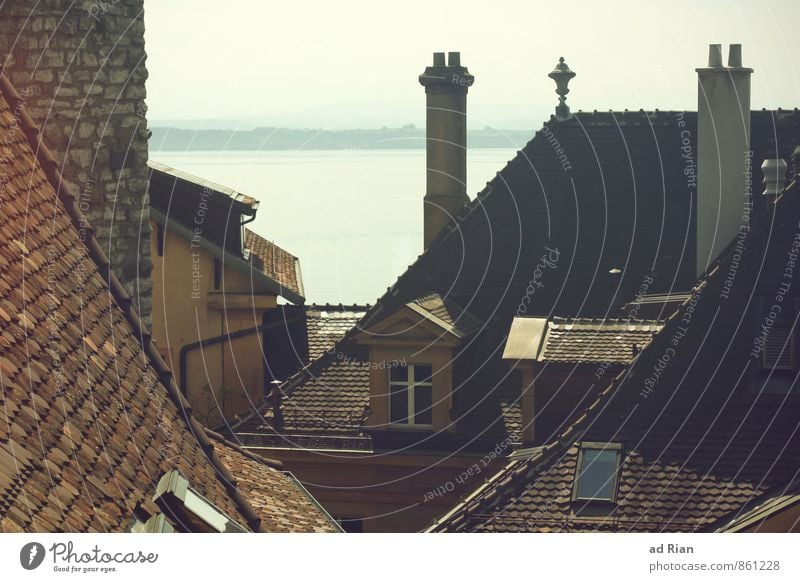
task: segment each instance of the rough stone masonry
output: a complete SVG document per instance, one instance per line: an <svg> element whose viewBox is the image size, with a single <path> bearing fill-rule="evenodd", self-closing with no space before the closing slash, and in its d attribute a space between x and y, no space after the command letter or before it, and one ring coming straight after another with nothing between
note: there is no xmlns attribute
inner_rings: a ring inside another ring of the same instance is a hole
<svg viewBox="0 0 800 582"><path fill-rule="evenodd" d="M150 327L152 262L150 257L147 184L148 131L146 122L145 85L147 74L145 63L143 0L78 0L72 3L59 0L39 0L35 2L11 1L0 4L0 63L20 94L25 98L27 110L42 130L46 144L63 164L62 173L82 203L82 209L91 222L117 274L134 300L135 305L146 324Z"/></svg>

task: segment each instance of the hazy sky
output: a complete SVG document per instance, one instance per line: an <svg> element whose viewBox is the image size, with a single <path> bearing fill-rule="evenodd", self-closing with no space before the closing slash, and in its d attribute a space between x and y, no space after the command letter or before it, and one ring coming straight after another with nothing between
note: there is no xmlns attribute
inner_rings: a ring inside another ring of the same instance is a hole
<svg viewBox="0 0 800 582"><path fill-rule="evenodd" d="M416 79L431 61L433 51L461 51L463 63L477 79L470 90L468 106L470 127L538 128L555 105L554 83L546 76L562 55L578 76L571 82L568 103L575 109L696 109L696 67L706 64L708 43L742 42L744 66L753 67L752 108L796 107L800 102L800 82L793 58L800 59L800 36L796 32L800 14L799 0L738 0L608 1L502 1L485 2L414 0L395 2L284 0L145 0L149 116L152 124L169 120L178 127L182 120L202 119L217 127L222 119L294 127L352 128L424 122L424 91Z"/></svg>

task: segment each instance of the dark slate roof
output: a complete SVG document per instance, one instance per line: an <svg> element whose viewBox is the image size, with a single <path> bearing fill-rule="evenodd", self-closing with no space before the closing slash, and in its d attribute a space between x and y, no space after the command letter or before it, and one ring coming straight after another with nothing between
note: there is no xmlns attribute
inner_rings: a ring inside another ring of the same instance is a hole
<svg viewBox="0 0 800 582"><path fill-rule="evenodd" d="M548 322L547 330L540 355L540 361L571 363L587 362L629 364L640 350L649 343L653 336L664 326L654 321L639 321L555 318Z"/></svg>
<svg viewBox="0 0 800 582"><path fill-rule="evenodd" d="M692 152L696 152L696 112L627 112L579 113L567 121L551 120L477 195L365 316L360 325L363 329L423 296L434 293L461 306L485 325L466 342L454 359L454 412L462 442L490 446L510 436L515 441L519 415L519 380L500 357L514 316L527 315L607 318L620 316L616 308L643 294L688 292L695 283L694 183L686 173L691 171L683 154L683 136L690 135ZM335 402L341 392L350 403L358 391L366 401L368 375L343 374L338 360L324 357L315 363L313 374L287 385L288 400L301 399L306 410L347 410L354 419L360 406L346 406ZM760 160L777 155L787 158L800 140L800 112L780 111L752 111L753 184L761 183ZM352 341L337 347L338 356L360 361L363 356L351 351ZM647 314L648 319L665 319L674 308ZM566 154L570 167L564 167L557 151Z"/></svg>
<svg viewBox="0 0 800 582"><path fill-rule="evenodd" d="M703 529L800 475L800 401L796 373L784 379L776 374L754 376L750 368L756 296L774 297L785 274L787 257L796 242L800 217L800 184L794 183L777 202L763 207L741 258L733 246L694 290L657 336L564 433L523 460L513 460L434 525L432 531L694 531ZM584 502L571 502L579 442L618 442L624 446L616 504L603 512ZM793 387L788 393L774 392L777 384ZM734 273L730 295L721 294ZM793 289L788 298L797 298L800 290Z"/></svg>
<svg viewBox="0 0 800 582"><path fill-rule="evenodd" d="M4 217L0 233L0 379L0 531L127 531L136 505L150 503L161 475L176 469L189 478L191 486L242 526L259 528L259 517L235 486L233 478L188 407L131 304L75 198L62 180L57 162L43 143L18 94L4 76L0 76L0 129L4 142L1 164L7 180L0 192L0 208Z"/></svg>

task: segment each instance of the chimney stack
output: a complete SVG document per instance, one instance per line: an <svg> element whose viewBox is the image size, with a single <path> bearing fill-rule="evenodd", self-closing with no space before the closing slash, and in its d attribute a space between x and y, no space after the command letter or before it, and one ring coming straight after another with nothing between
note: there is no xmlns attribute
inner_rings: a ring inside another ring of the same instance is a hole
<svg viewBox="0 0 800 582"><path fill-rule="evenodd" d="M729 48L728 67L722 65L722 45L714 44L709 47L708 67L696 69L698 76L698 118L697 125L698 173L696 242L697 276L702 275L736 236L742 223L742 217L752 206L752 192L746 189L746 174L752 170L752 153L750 149L750 88L752 69L742 67L741 44L732 44Z"/></svg>
<svg viewBox="0 0 800 582"><path fill-rule="evenodd" d="M433 62L418 79L425 88L427 105L426 125L427 159L427 173L426 194L424 200L424 245L426 249L451 218L469 201L466 191L466 100L468 88L474 83L474 78L460 63L460 52L449 52L447 65L444 53L434 53Z"/></svg>

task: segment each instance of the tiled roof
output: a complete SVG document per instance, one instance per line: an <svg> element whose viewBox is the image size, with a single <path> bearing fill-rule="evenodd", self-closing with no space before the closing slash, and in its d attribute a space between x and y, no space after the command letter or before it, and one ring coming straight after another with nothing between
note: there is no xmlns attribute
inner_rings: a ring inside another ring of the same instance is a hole
<svg viewBox="0 0 800 582"><path fill-rule="evenodd" d="M0 232L0 386L0 531L126 531L133 525L133 511L140 503L149 513L158 482L167 471L180 470L193 488L240 525L261 531L334 531L338 528L293 478L214 436L215 443L195 418L131 306L131 300L109 267L109 263L75 199L62 182L57 163L42 142L18 95L4 77L0 76L0 131L4 146L0 163L7 180L0 192L0 208L5 219Z"/></svg>
<svg viewBox="0 0 800 582"><path fill-rule="evenodd" d="M601 362L626 364L631 362L636 354L650 342L652 338L663 326L657 322L650 321L601 320L585 319L555 318L549 322L540 357L541 361L573 363L580 362Z"/></svg>
<svg viewBox="0 0 800 582"><path fill-rule="evenodd" d="M353 345L324 355L287 382L283 388L285 395L282 401L282 423L281 434L300 435L306 434L346 436L357 436L362 434L363 422L366 418L369 395L369 370L368 349ZM268 423L272 418L272 409L266 406L261 412L253 414L235 428L237 436L246 445L256 444L241 433L273 432ZM295 386L302 386L302 390L296 390Z"/></svg>
<svg viewBox="0 0 800 582"><path fill-rule="evenodd" d="M431 531L699 531L800 475L800 404L796 373L783 384L794 387L793 393L773 393L778 378L772 375L754 377L751 369L753 295L774 294L783 279L787 249L793 248L800 211L800 185L795 183L775 203L765 207L740 259L733 245L682 305L628 369L624 370L559 438L533 451L529 459L513 460L434 525ZM622 443L623 450L616 504L604 510L571 499L576 473L578 444L583 441ZM731 292L721 299L735 256L737 263Z"/></svg>
<svg viewBox="0 0 800 582"><path fill-rule="evenodd" d="M460 336L466 336L481 328L482 322L450 298L443 296L438 293L429 293L415 299L408 304L420 308L426 313L455 331Z"/></svg>
<svg viewBox="0 0 800 582"><path fill-rule="evenodd" d="M780 407L767 400L755 403L737 403L721 409L715 422L705 425L696 419L684 425L661 423L656 430L622 425L626 441L633 440L632 450L626 450L620 471L616 506L609 516L579 515L589 504L572 501L578 451L576 444L555 454L555 460L546 461L533 477L525 471L535 462L516 461L504 471L505 478L490 489L482 492L481 498L456 525L446 521L438 526L439 530L499 531L693 531L701 529L796 475L798 469L800 437L796 432L799 406ZM619 440L619 432L609 423L584 433L585 440ZM508 495L497 506L487 507L498 495ZM677 411L670 408L667 415Z"/></svg>
<svg viewBox="0 0 800 582"><path fill-rule="evenodd" d="M764 527L764 522L769 519L800 504L800 481L795 480L746 504L711 526L710 531L720 532L759 531ZM800 523L800 517L789 527L790 531L796 532Z"/></svg>
<svg viewBox="0 0 800 582"><path fill-rule="evenodd" d="M176 468L190 478L191 485L240 524L258 528L258 517L231 484L232 475L222 466L207 437L191 413L137 316L75 199L61 180L57 163L42 142L20 99L5 77L0 77L0 128L4 144L1 162L7 180L0 192L3 222L0 232L0 289L2 405L0 409L0 531L124 531L131 525L134 506L151 498L161 475Z"/></svg>
<svg viewBox="0 0 800 582"><path fill-rule="evenodd" d="M299 260L291 254L247 228L242 229L243 217L249 217L248 222L255 218L259 203L255 199L230 189L153 161L149 161L150 172L148 190L150 198L150 214L152 219L162 226L200 246L225 263L257 281L270 292L277 294L296 304L302 304L305 300Z"/></svg>
<svg viewBox="0 0 800 582"><path fill-rule="evenodd" d="M266 355L268 370L272 378L286 380L306 366L324 355L355 326L368 310L370 306L352 305L312 305L303 306L281 305L265 314L264 342L272 347Z"/></svg>
<svg viewBox="0 0 800 582"><path fill-rule="evenodd" d="M337 524L296 479L292 474L279 470L280 464L263 458L245 450L238 446L225 440L220 435L209 432L209 436L214 440L222 461L236 478L237 486L248 499L261 519L262 530L277 533L304 532L336 532L341 530Z"/></svg>
<svg viewBox="0 0 800 582"><path fill-rule="evenodd" d="M578 318L553 318L515 317L512 323L503 355L504 360L523 360L564 363L593 363L628 364L664 325L656 321Z"/></svg>
<svg viewBox="0 0 800 582"><path fill-rule="evenodd" d="M586 317L605 319L621 315L608 305L622 305L640 295L689 291L695 283L694 185L687 179L683 137L691 135L691 149L696 152L696 112L627 112L577 113L570 120L548 122L431 244L365 316L360 326L365 328L425 295L436 294L461 306L485 325L461 348L453 364L454 383L460 387L453 400L453 413L463 438L498 442L506 437L517 438L520 386L501 356L513 318L522 315ZM368 393L368 376L344 372L338 360L324 356L312 365L313 373L287 383L288 399L302 399L306 410L346 409L353 419ZM800 112L780 111L752 111L753 184L761 184L760 160L778 155L788 158L800 136ZM335 350L341 359L359 360L364 357L350 351L353 342L344 342ZM341 393L352 402L356 384L361 381L359 406L344 406L335 402ZM674 308L649 311L647 318L665 319ZM564 169L554 144L569 158L571 170Z"/></svg>
<svg viewBox="0 0 800 582"><path fill-rule="evenodd" d="M349 306L337 305L311 305L306 310L308 353L307 363L315 360L333 347L351 329L361 320L369 308L368 304L364 306L355 305Z"/></svg>
<svg viewBox="0 0 800 582"><path fill-rule="evenodd" d="M152 169L167 175L177 180L194 184L206 189L223 195L238 203L245 205L255 210L259 204L257 200L252 197L240 193L230 188L171 167L153 160L148 160L148 166Z"/></svg>
<svg viewBox="0 0 800 582"><path fill-rule="evenodd" d="M263 274L277 282L282 286L301 296L304 294L298 259L286 251L247 228L245 228L245 248L250 251L253 264L256 269L260 270Z"/></svg>

